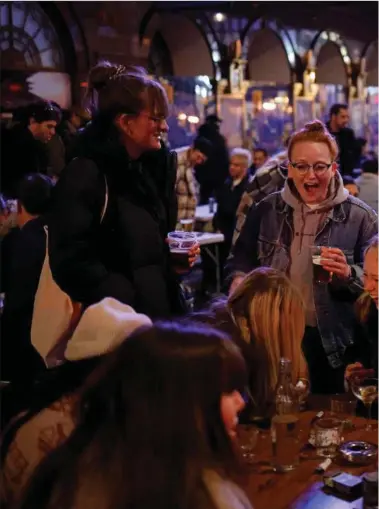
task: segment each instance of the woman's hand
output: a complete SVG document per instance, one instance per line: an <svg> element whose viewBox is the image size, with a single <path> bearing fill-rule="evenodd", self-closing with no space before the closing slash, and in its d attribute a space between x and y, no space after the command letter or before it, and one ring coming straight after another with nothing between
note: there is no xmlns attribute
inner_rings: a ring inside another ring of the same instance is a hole
<svg viewBox="0 0 379 509"><path fill-rule="evenodd" d="M345 254L338 248L321 247L321 260L322 266L325 270L334 274L341 279L348 279L351 275L351 267L348 265Z"/></svg>
<svg viewBox="0 0 379 509"><path fill-rule="evenodd" d="M200 245L196 242L189 250L187 254L188 260L188 265L186 266L176 266L174 263L174 269L177 274L180 275L187 273L194 265L197 259L200 254Z"/></svg>
<svg viewBox="0 0 379 509"><path fill-rule="evenodd" d="M356 363L350 364L346 367L344 376L346 380L348 380L353 377L356 372L363 369L363 365L361 363L357 362Z"/></svg>
<svg viewBox="0 0 379 509"><path fill-rule="evenodd" d="M374 370L372 369L365 368L361 363L357 362L347 366L345 372L345 379L349 381L350 379L355 378L362 379L367 377L374 376Z"/></svg>
<svg viewBox="0 0 379 509"><path fill-rule="evenodd" d="M200 255L201 250L200 249L200 245L201 244L197 243L192 246L188 252L188 259L190 268L192 268Z"/></svg>

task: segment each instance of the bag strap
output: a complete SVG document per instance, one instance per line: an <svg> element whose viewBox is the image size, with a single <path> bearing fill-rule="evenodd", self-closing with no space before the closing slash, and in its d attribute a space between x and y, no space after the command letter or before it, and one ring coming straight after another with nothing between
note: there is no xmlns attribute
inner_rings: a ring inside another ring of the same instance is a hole
<svg viewBox="0 0 379 509"><path fill-rule="evenodd" d="M104 174L105 188L105 196L104 203L102 211L100 220L100 224L102 224L104 218L107 210L109 198L109 192L107 179L105 175Z"/></svg>

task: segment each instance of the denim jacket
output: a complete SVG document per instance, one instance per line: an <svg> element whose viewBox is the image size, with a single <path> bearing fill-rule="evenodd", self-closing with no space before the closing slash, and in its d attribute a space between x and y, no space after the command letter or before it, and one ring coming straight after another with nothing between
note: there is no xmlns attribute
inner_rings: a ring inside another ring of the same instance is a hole
<svg viewBox="0 0 379 509"><path fill-rule="evenodd" d="M353 344L354 316L353 305L356 298L362 291L362 265L364 251L370 240L378 231L376 213L359 199L349 196L343 203L333 207L316 234L315 244L336 247L342 249L352 270L350 279L344 281L334 276L331 282L325 285L314 283L313 292L318 327L325 352L332 367L337 368L343 364L343 355L347 346ZM251 208L239 237L227 263L227 271L231 276L246 273L259 266L273 267L288 274L290 267L290 249L293 237L293 209L283 201L280 191L271 195Z"/></svg>

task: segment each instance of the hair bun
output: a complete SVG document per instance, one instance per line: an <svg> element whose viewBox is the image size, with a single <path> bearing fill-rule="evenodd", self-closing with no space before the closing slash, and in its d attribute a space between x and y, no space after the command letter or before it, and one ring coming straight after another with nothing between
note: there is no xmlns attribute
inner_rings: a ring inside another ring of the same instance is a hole
<svg viewBox="0 0 379 509"><path fill-rule="evenodd" d="M145 76L148 74L144 68L132 65L121 65L112 63L108 61L102 61L92 68L89 74L88 81L89 85L89 89L92 89L98 91L102 88L111 80L119 75L125 75L125 74L141 76Z"/></svg>
<svg viewBox="0 0 379 509"><path fill-rule="evenodd" d="M323 132L327 132L326 125L325 127L324 123L317 119L305 124L305 130L307 130L309 132L318 132L322 133Z"/></svg>

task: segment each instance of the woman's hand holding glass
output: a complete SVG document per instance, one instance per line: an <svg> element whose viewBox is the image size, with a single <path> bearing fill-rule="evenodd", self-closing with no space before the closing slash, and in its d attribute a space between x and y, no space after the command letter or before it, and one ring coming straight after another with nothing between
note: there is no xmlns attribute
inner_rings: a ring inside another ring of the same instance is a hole
<svg viewBox="0 0 379 509"><path fill-rule="evenodd" d="M325 270L334 274L341 279L348 279L351 275L351 268L347 262L346 257L342 250L338 248L330 247L322 247L321 250L322 262L322 266Z"/></svg>

